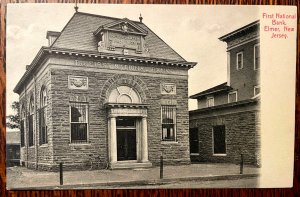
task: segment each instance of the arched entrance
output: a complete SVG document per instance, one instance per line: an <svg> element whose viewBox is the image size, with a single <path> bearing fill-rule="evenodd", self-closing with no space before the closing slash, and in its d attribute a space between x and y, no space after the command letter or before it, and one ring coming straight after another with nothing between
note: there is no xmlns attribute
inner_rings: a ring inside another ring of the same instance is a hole
<svg viewBox="0 0 300 197"><path fill-rule="evenodd" d="M151 164L148 160L148 142L147 135L148 137L147 120L147 111L148 105L143 103L139 94L135 89L127 85L120 85L114 87L110 92L107 101L106 106L108 110L108 125L109 159L111 168L149 167Z"/></svg>

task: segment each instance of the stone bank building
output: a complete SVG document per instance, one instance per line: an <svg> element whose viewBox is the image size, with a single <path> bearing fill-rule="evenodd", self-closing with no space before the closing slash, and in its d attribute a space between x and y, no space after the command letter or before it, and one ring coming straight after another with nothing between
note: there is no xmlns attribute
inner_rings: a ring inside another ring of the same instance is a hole
<svg viewBox="0 0 300 197"><path fill-rule="evenodd" d="M259 27L259 20L247 25L225 35L219 38L219 40L227 43L227 82L221 84L193 95L189 98L197 99L198 105L198 109L189 112L190 116L190 148L192 162L214 162L237 163L241 161L241 154L244 154L244 162L248 164L260 165L260 120L259 116L260 112L260 54Z"/></svg>
<svg viewBox="0 0 300 197"><path fill-rule="evenodd" d="M190 164L188 94L188 70L197 64L186 61L143 23L141 16L139 21L133 21L126 18L121 19L79 12L75 12L61 32L48 31L46 36L50 46L42 47L35 57L31 64L26 67L26 71L13 91L19 94L21 125L21 163L29 168L52 170L58 168L58 163L63 162L65 169L86 169L90 161L99 161L101 167L119 168L148 167L158 164L162 153L167 164Z"/></svg>

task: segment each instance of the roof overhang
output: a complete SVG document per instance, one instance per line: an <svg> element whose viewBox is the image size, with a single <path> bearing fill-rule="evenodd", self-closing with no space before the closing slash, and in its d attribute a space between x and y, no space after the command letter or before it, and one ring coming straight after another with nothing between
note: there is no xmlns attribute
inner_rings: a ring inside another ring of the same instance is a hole
<svg viewBox="0 0 300 197"><path fill-rule="evenodd" d="M198 99L205 96L218 93L227 92L233 89L232 88L232 87L225 85L226 84L228 83L224 83L224 86L223 84L217 86L221 86L220 88L214 89L216 87L210 88L213 90L209 91L211 89L206 90L196 94L190 96L189 98L194 99Z"/></svg>
<svg viewBox="0 0 300 197"><path fill-rule="evenodd" d="M219 40L226 42L237 36L241 35L239 34L244 34L244 32L246 32L254 28L258 28L260 23L258 19L257 21L255 21L234 31L231 32L223 36L219 37Z"/></svg>
<svg viewBox="0 0 300 197"><path fill-rule="evenodd" d="M140 63L144 63L156 65L161 65L175 67L184 68L189 69L194 67L198 62L177 61L165 59L153 58L135 56L121 55L106 53L87 51L71 50L69 49L42 47L24 74L13 90L16 93L20 94L20 90L24 83L45 58L50 55L61 55L79 57L87 57L99 59L103 59L121 61L125 62Z"/></svg>
<svg viewBox="0 0 300 197"><path fill-rule="evenodd" d="M256 98L254 99L249 99L236 102L228 103L222 105L218 105L210 107L203 108L189 111L189 114L192 115L201 114L205 114L209 112L212 112L225 109L237 107L247 106L254 105L260 102L260 99Z"/></svg>

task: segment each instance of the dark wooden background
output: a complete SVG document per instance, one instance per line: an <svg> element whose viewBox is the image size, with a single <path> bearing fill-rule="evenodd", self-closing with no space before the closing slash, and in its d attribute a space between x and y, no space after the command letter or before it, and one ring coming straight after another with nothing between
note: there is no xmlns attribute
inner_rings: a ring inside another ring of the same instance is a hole
<svg viewBox="0 0 300 197"><path fill-rule="evenodd" d="M9 191L5 190L6 184L5 157L5 141L6 137L5 124L6 119L5 119L6 81L5 69L6 65L5 55L6 9L6 3L75 3L75 0L0 0L0 24L1 28L0 35L0 120L1 118L0 127L1 130L0 135L0 197L13 196L27 197L36 196L52 196L50 197L67 196L133 196L137 197L148 196L178 196L182 197L189 196L216 196L220 197L227 196L281 196L300 196L300 162L299 158L300 146L300 127L300 98L299 94L300 84L299 75L300 77L299 64L300 45L299 38L299 18L300 4L299 0L78 0L78 3L103 3L152 4L228 4L269 5L293 5L297 6L298 17L297 38L297 62L296 101L295 150L294 173L294 188L262 189L161 189L134 190L130 189L122 190L69 190L47 191Z"/></svg>

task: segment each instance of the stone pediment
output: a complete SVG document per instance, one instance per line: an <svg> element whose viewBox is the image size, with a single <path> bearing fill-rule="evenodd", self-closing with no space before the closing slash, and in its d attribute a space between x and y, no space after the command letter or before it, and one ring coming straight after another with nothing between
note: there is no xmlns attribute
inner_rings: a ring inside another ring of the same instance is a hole
<svg viewBox="0 0 300 197"><path fill-rule="evenodd" d="M126 18L110 23L101 26L93 33L96 35L97 35L105 30L118 32L122 33L135 34L142 35L146 36L148 33L147 31L135 24Z"/></svg>
<svg viewBox="0 0 300 197"><path fill-rule="evenodd" d="M101 52L120 54L124 55L145 56L149 56L149 50L146 43L145 38L147 36L148 32L133 22L125 18L125 19L118 20L101 26L97 29L94 33L98 40L98 51Z"/></svg>

